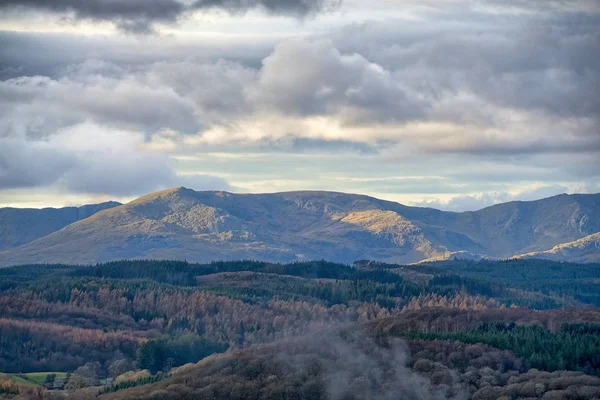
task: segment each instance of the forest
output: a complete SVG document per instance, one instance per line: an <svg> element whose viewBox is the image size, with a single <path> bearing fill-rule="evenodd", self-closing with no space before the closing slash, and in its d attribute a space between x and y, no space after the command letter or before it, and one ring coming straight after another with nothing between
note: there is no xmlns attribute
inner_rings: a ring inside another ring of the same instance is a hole
<svg viewBox="0 0 600 400"><path fill-rule="evenodd" d="M120 261L94 265L29 265L0 269L0 398L163 399L177 398L226 399L326 399L397 398L454 398L495 399L499 398L600 399L600 265L561 263L541 260L457 261L412 265L399 265L362 261L349 265L319 261L285 264L245 261L198 264L176 261Z"/></svg>

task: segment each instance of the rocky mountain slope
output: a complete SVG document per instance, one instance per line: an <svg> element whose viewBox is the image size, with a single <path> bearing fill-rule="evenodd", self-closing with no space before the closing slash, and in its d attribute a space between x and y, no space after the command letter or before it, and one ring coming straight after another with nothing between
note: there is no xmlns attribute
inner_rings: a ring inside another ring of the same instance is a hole
<svg viewBox="0 0 600 400"><path fill-rule="evenodd" d="M101 204L89 205L78 207L53 208L35 209L0 208L0 251L19 246L25 244L54 232L74 222L87 218L99 211L121 205L120 203L114 202L106 202Z"/></svg>
<svg viewBox="0 0 600 400"><path fill-rule="evenodd" d="M235 194L224 192L197 192L183 187L149 194L127 204L106 209L20 247L0 252L0 265L47 262L88 263L126 258L184 259L191 261L254 259L274 261L289 261L322 258L335 261L350 262L360 259L382 260L387 262L408 263L456 252L466 252L493 257L509 257L514 255L548 250L559 244L576 240L600 231L600 195L561 195L533 202L512 202L489 207L475 212L453 213L427 208L410 207L366 196L340 193L308 191L267 194Z"/></svg>

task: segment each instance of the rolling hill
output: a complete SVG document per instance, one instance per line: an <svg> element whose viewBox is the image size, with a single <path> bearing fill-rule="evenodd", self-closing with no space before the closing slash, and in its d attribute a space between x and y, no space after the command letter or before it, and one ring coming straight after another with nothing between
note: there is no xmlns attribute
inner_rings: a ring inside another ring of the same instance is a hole
<svg viewBox="0 0 600 400"><path fill-rule="evenodd" d="M254 259L283 262L311 259L324 259L342 262L368 259L399 263L409 263L459 252L465 252L492 257L510 257L515 255L550 250L555 246L577 240L600 231L600 195L561 195L533 202L512 202L489 207L475 212L453 213L427 208L411 207L366 196L331 192L308 191L265 194L236 194L225 192L199 192L184 188L176 188L146 195L126 204L108 208L64 226L55 226L54 232L36 238L21 246L0 252L0 266L28 263L92 263L127 258L175 259L203 262L215 260Z"/></svg>

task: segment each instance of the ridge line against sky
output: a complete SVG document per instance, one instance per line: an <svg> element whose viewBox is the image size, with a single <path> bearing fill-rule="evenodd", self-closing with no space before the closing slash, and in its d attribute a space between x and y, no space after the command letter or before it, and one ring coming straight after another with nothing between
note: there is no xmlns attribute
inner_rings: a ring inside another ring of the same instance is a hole
<svg viewBox="0 0 600 400"><path fill-rule="evenodd" d="M128 198L122 202L118 202L113 200L108 200L101 203L93 204L76 204L54 207L50 206L34 207L30 208L22 207L0 206L0 209L5 208L30 209L40 209L51 208L53 209L73 207L80 207L94 206L100 204L109 202L119 205L124 205L154 193L149 193L138 197ZM334 193L353 196L367 196L377 200L384 200L366 194L356 193L348 193L319 190L306 190L282 192L263 192L255 193L233 192L224 190L224 192L230 193L234 195L266 195L285 194L301 192L315 192ZM525 199L521 199L517 197L500 202L497 202L491 205L510 203L508 202L533 202L548 199L552 197L567 195L567 196L576 195L581 195L578 193L561 193L549 197ZM426 203L416 205L411 205L415 207L422 207L437 208ZM167 190L184 189L188 190L190 189L197 192L204 192L202 191L197 191L191 188L179 187L181 188L176 188L164 189ZM484 207L466 211L478 211L491 206L484 206ZM589 195L600 195L600 191L599 193L589 193ZM387 200L402 205L407 205L391 200ZM205 191L212 192L211 190L207 190Z"/></svg>
<svg viewBox="0 0 600 400"><path fill-rule="evenodd" d="M472 210L515 199L530 200L562 193L600 193L600 11L599 1L452 0L444 1L376 0L370 2L243 0L60 1L9 0L0 2L0 206L57 206L130 199L159 189L178 186L239 192L264 192L312 189L362 193L388 200L455 211Z"/></svg>
<svg viewBox="0 0 600 400"><path fill-rule="evenodd" d="M165 191L169 191L171 189L166 189L156 192L141 195L143 196L127 198L121 202L110 200L103 201L99 203L80 203L68 204L60 206L21 207L15 206L0 206L0 209L4 208L21 209L45 209L49 208L56 209L60 208L93 206L104 203L114 203L118 205L125 205L140 199L148 195ZM352 196L367 196L377 200L386 200L377 198L366 194L358 193L349 193L319 190L300 190L281 192L258 192L254 193L244 192L236 192L224 190L218 190L214 191L210 190L195 190L190 188L180 187L182 189L192 190L198 192L224 192L236 195L267 195L284 194L308 192L313 192L334 193ZM538 197L534 196L530 198L520 198L517 196L503 201L495 202L490 205L487 205L480 208L475 208L471 210L459 211L458 212L478 211L491 206L499 204L504 204L512 202L532 202L546 200L553 197L562 196L585 195L600 196L600 192L596 193L588 193L584 194L578 193L563 193L557 194L547 197ZM431 205L425 203L407 206L432 208L436 209L435 205ZM408 205L392 200L387 200L400 205ZM477 198L472 201L478 201ZM180 189L178 188L170 188L173 189Z"/></svg>

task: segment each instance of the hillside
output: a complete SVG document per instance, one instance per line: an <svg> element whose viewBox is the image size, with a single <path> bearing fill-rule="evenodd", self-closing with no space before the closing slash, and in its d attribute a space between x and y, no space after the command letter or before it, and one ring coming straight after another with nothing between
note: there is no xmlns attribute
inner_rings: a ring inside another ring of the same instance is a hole
<svg viewBox="0 0 600 400"><path fill-rule="evenodd" d="M217 260L254 259L283 262L311 259L323 259L348 263L361 259L400 263L409 263L439 257L455 252L466 252L491 257L506 257L536 251L545 251L559 244L576 240L600 231L600 195L561 195L533 202L514 202L498 205L474 212L454 213L427 208L410 207L361 195L311 191L264 194L234 194L226 192L197 192L183 187L149 194L127 204L104 210L18 248L0 252L0 265L59 262L64 263L91 263L126 258L174 259L202 262Z"/></svg>
<svg viewBox="0 0 600 400"><path fill-rule="evenodd" d="M223 400L244 399L276 400L281 399L340 400L384 399L431 400L456 399L565 399L584 400L600 394L600 378L570 371L545 372L534 369L520 372L521 361L508 352L504 352L479 344L473 344L407 341L392 337L377 341L359 334L319 332L314 336L270 345L258 346L228 354L211 356L193 365L188 365L176 370L164 380L100 396L101 400L219 399ZM411 360L410 351L419 355ZM502 370L498 365L507 366L509 370Z"/></svg>
<svg viewBox="0 0 600 400"><path fill-rule="evenodd" d="M285 399L398 399L446 399L531 398L589 400L600 394L600 270L596 264L559 263L547 260L453 261L421 265L400 265L364 262L352 266L321 261L284 264L244 261L197 264L175 261L126 260L96 265L31 265L0 269L0 394L0 399ZM49 391L33 386L48 385L48 375L55 375Z"/></svg>
<svg viewBox="0 0 600 400"><path fill-rule="evenodd" d="M0 251L20 246L47 235L56 231L72 223L86 218L100 211L121 205L112 201L99 204L89 205L78 207L31 209L7 208L0 208Z"/></svg>
<svg viewBox="0 0 600 400"><path fill-rule="evenodd" d="M539 258L557 261L588 262L600 262L600 233L596 233L574 241L554 246L552 249L546 251L529 253L518 256L518 258Z"/></svg>
<svg viewBox="0 0 600 400"><path fill-rule="evenodd" d="M507 257L525 252L547 250L558 244L569 242L600 231L600 194L584 195L579 194L571 195L564 194L529 202L517 201L499 204L473 212L453 213L437 212L418 216L422 221L432 225L441 225L448 229L460 232L474 239L486 250L485 255L495 257Z"/></svg>

